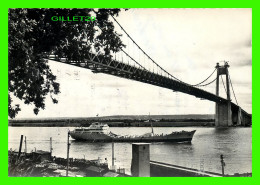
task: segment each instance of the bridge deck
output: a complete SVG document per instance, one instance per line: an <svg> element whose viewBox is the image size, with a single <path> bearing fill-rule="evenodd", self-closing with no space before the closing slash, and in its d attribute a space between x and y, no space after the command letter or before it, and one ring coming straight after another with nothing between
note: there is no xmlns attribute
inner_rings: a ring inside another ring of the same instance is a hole
<svg viewBox="0 0 260 185"><path fill-rule="evenodd" d="M198 98L206 99L210 101L217 102L227 102L227 100L221 97L211 93L203 90L181 82L175 80L168 77L157 74L147 70L141 67L137 67L113 60L108 60L102 55L97 56L93 54L89 53L88 58L84 62L68 61L67 59L63 58L60 59L54 56L46 57L50 60L53 60L59 62L76 66L89 69L96 73L103 73L112 75L141 82L169 89L176 91L182 92L187 94L192 95ZM236 109L239 107L231 101L231 106ZM243 113L249 116L248 113L241 109Z"/></svg>

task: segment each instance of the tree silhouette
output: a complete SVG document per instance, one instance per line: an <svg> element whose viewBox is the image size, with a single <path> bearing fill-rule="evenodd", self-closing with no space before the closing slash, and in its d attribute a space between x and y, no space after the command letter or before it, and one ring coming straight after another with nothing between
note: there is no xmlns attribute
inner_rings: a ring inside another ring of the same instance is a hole
<svg viewBox="0 0 260 185"><path fill-rule="evenodd" d="M120 11L119 9L31 9L9 9L8 36L8 92L8 109L10 118L14 118L21 109L19 104L13 105L12 97L14 96L20 99L26 104L34 104L33 112L37 115L40 109L45 109L45 100L48 94L54 103L58 103L56 96L59 92L59 83L56 82L56 76L54 76L45 57L50 54L54 54L60 58L66 58L73 61L84 61L88 53L94 50L103 54L108 60L112 57L111 53L116 52L122 47L124 47L119 35L114 29L114 25L109 19L109 14L117 16ZM61 16L65 17L70 16L93 16L97 18L93 21L54 21L50 19L54 16ZM101 32L99 28L103 28Z"/></svg>

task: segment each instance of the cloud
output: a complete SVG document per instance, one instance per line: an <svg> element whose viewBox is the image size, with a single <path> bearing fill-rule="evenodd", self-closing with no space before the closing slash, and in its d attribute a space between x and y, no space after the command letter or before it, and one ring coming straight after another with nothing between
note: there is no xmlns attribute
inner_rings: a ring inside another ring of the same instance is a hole
<svg viewBox="0 0 260 185"><path fill-rule="evenodd" d="M240 66L252 66L252 59L247 59L249 60L240 60L236 61L235 65L234 66L234 67L238 66L242 67Z"/></svg>

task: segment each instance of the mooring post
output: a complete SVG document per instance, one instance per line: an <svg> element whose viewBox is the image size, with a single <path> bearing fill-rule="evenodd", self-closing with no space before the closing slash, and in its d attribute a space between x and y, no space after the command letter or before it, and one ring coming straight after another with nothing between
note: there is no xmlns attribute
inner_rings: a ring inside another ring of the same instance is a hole
<svg viewBox="0 0 260 185"><path fill-rule="evenodd" d="M70 145L69 141L70 133L68 130L67 143L67 162L66 175L68 178L68 174L69 162L69 153Z"/></svg>
<svg viewBox="0 0 260 185"><path fill-rule="evenodd" d="M114 155L114 142L112 142L112 168L114 168L114 158L115 160Z"/></svg>
<svg viewBox="0 0 260 185"><path fill-rule="evenodd" d="M21 135L20 142L19 151L18 155L17 160L19 160L21 153L23 140L23 135Z"/></svg>
<svg viewBox="0 0 260 185"><path fill-rule="evenodd" d="M222 169L222 174L224 177L224 168L225 164L223 155L221 154L220 156Z"/></svg>
<svg viewBox="0 0 260 185"><path fill-rule="evenodd" d="M25 141L24 139L25 146L25 150L24 148L25 155L27 152L27 144L26 137L25 135Z"/></svg>
<svg viewBox="0 0 260 185"><path fill-rule="evenodd" d="M52 157L52 150L53 152L52 143L52 137L50 137L50 153Z"/></svg>

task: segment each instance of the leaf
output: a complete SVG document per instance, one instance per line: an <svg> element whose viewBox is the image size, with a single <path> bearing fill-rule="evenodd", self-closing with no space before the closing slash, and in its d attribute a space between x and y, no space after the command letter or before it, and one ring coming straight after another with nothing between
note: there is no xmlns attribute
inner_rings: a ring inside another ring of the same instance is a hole
<svg viewBox="0 0 260 185"><path fill-rule="evenodd" d="M117 51L124 46L120 39L120 35L115 32L113 23L109 19L109 14L116 16L120 11L120 9L100 9L96 10L92 9L24 9L19 8L15 9L9 9L8 24L8 56L9 102L8 107L9 113L9 117L14 118L20 110L19 105L12 106L12 100L9 95L11 94L24 101L25 104L34 104L33 113L38 114L40 110L45 108L45 100L47 95L58 95L60 92L60 85L56 81L56 77L49 68L47 61L43 59L46 55L46 53L57 54L59 58L65 57L67 60L82 61L85 59L92 48L105 54L104 58L109 61L112 57L111 53ZM52 21L51 16L71 16L75 15L88 16L95 14L96 20L87 24L85 21L73 22ZM51 98L54 104L58 103L57 98ZM98 27L104 27L104 31L100 32Z"/></svg>

